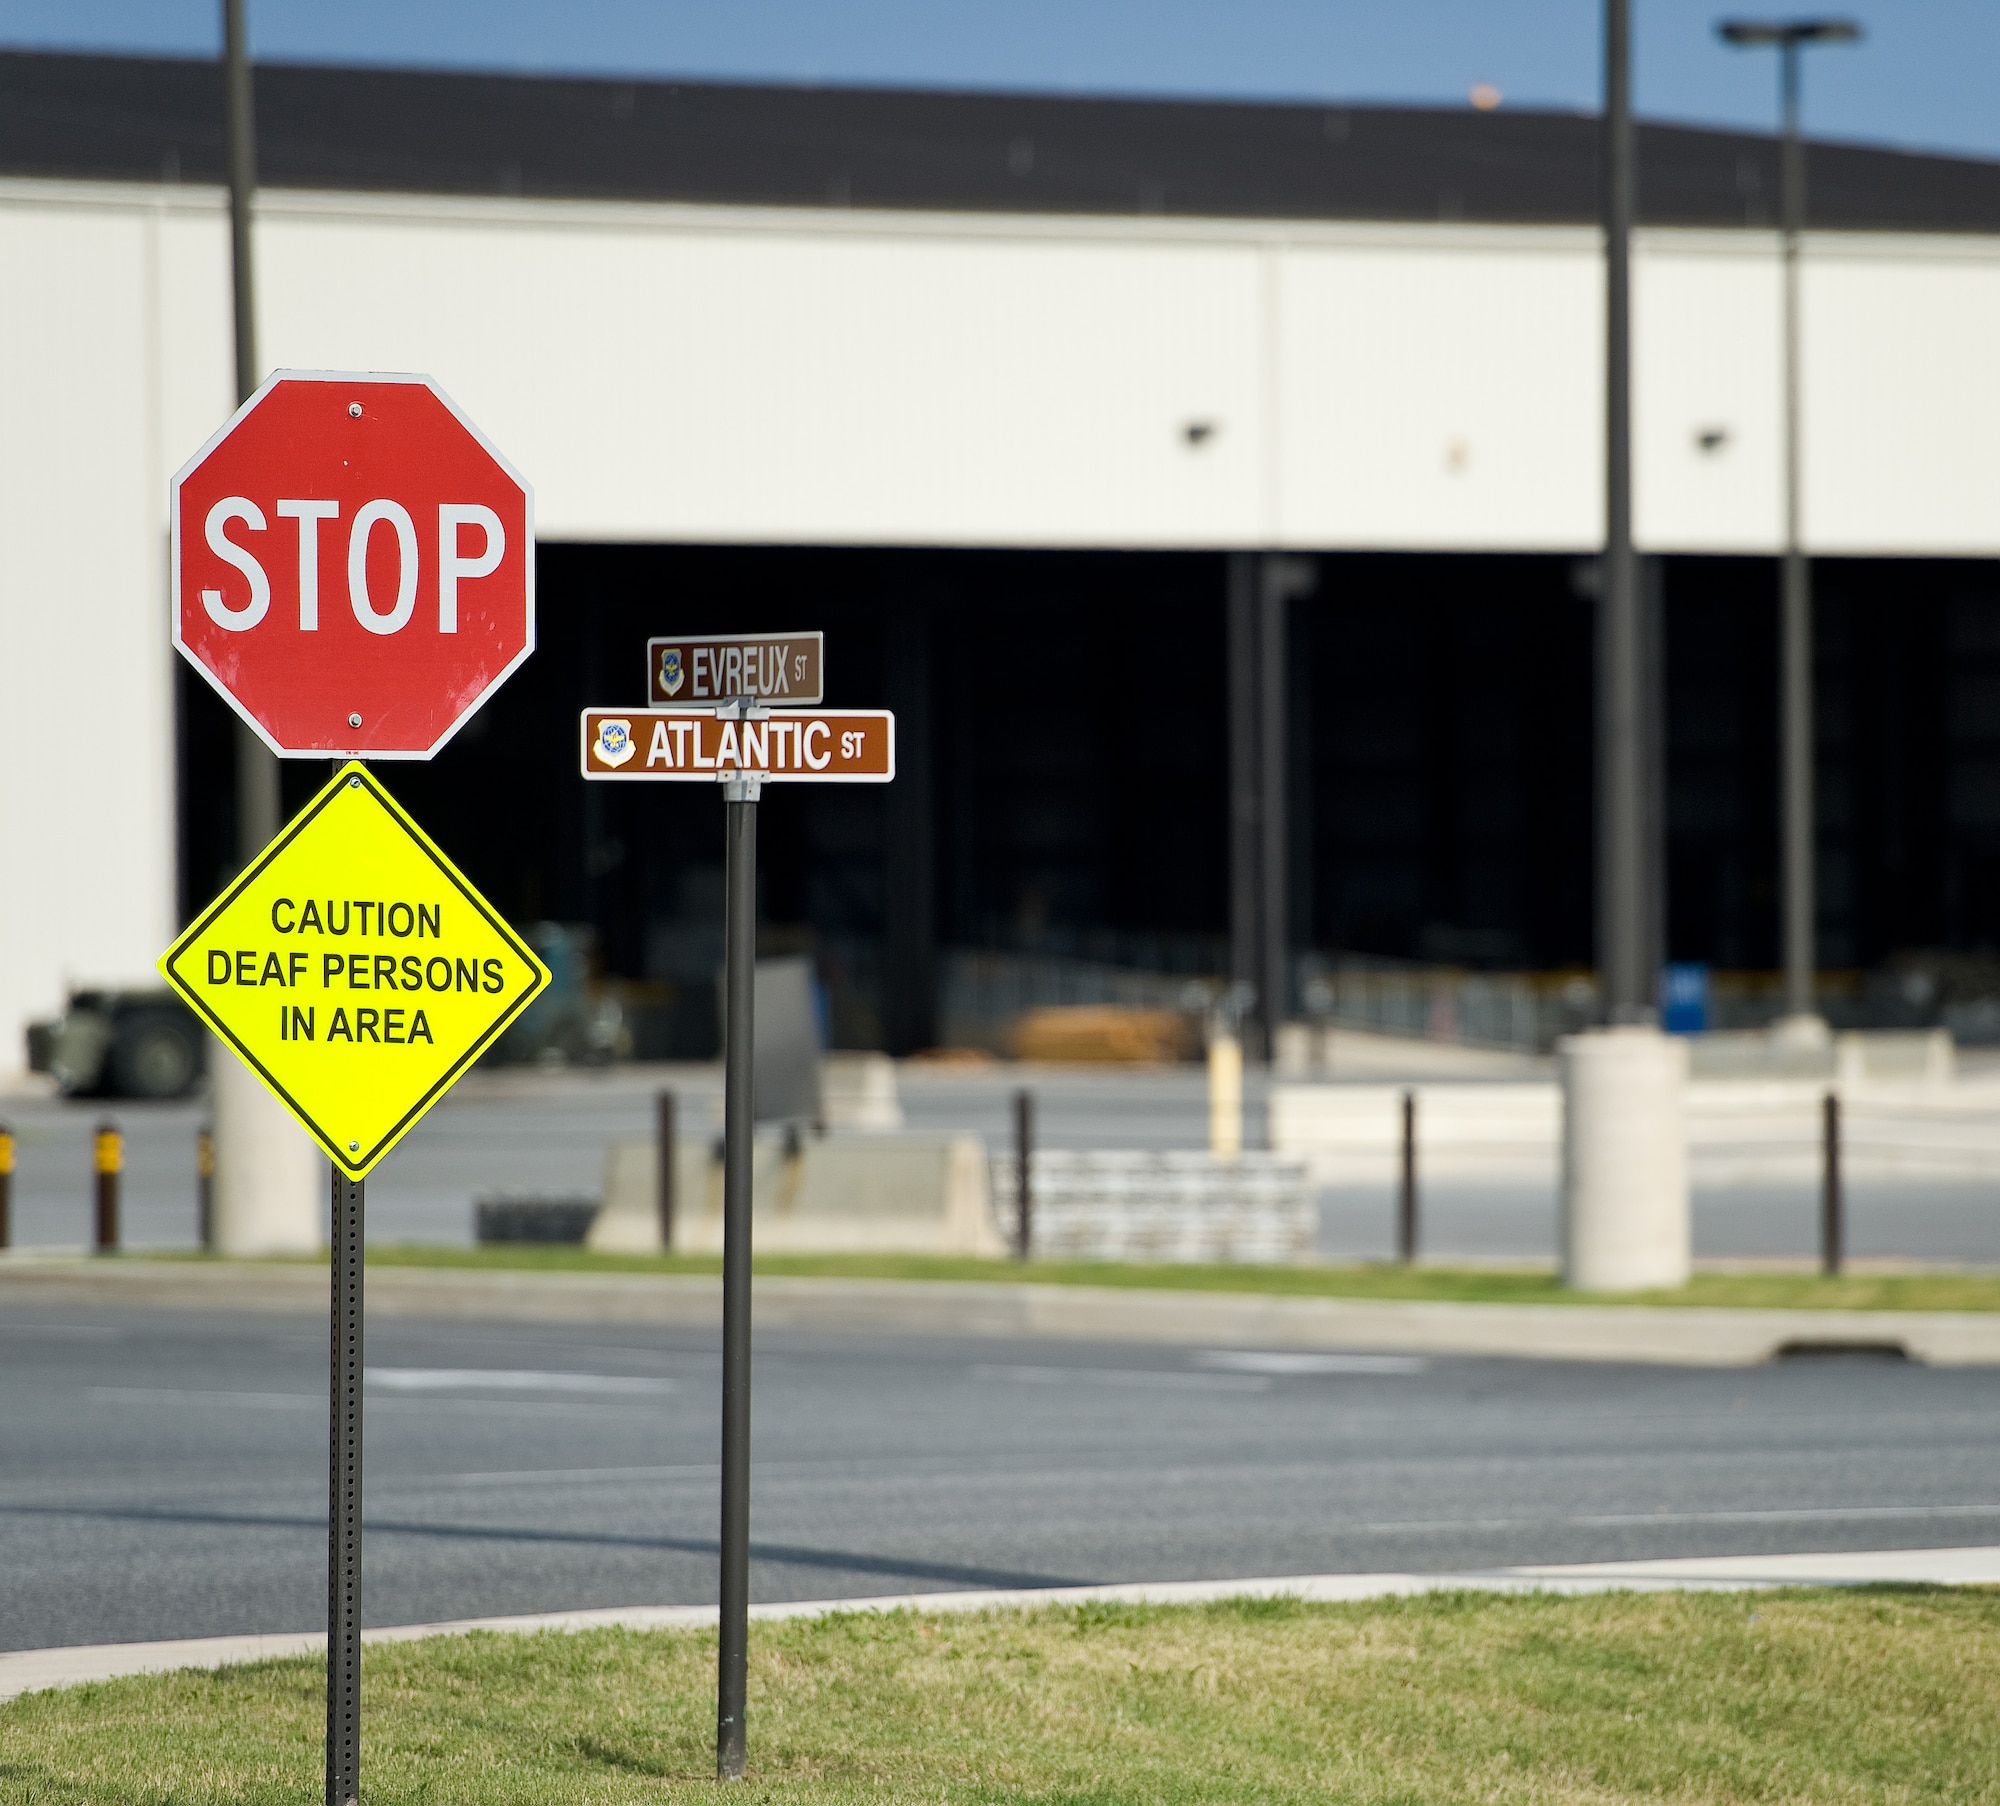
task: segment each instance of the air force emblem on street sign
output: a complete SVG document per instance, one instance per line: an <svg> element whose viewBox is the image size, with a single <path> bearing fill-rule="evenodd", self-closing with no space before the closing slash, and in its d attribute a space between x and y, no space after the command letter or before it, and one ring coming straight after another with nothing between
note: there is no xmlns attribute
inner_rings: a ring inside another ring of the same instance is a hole
<svg viewBox="0 0 2000 1806"><path fill-rule="evenodd" d="M661 652L659 672L659 686L662 693L669 697L677 696L683 684L683 670L681 650L677 647L667 647Z"/></svg>
<svg viewBox="0 0 2000 1806"><path fill-rule="evenodd" d="M606 765L613 768L621 767L631 759L635 750L628 719L610 718L598 722L596 745L596 756Z"/></svg>
<svg viewBox="0 0 2000 1806"><path fill-rule="evenodd" d="M348 1177L362 1178L550 982L549 971L362 765L350 762L171 947L158 964L168 982L280 1098Z"/></svg>

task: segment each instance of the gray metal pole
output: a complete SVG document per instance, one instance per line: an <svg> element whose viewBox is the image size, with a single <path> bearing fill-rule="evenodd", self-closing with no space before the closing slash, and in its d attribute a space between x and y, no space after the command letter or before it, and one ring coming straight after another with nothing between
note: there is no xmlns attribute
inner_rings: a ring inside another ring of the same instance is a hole
<svg viewBox="0 0 2000 1806"><path fill-rule="evenodd" d="M1606 267L1605 546L1599 641L1599 806L1598 901L1601 980L1605 1018L1612 1023L1648 1022L1654 1019L1654 976L1646 970L1647 884L1645 785L1644 663L1646 644L1632 534L1630 238L1635 210L1634 145L1630 105L1629 0L1604 0L1605 98L1603 121L1604 218Z"/></svg>
<svg viewBox="0 0 2000 1806"><path fill-rule="evenodd" d="M677 1137L674 1093L663 1089L658 1095L656 1124L658 1171L656 1198L663 1252L671 1255L673 1249L676 1190Z"/></svg>
<svg viewBox="0 0 2000 1806"><path fill-rule="evenodd" d="M254 102L244 14L244 0L223 0L225 121L231 236L233 315L236 389L239 405L255 392L259 379L250 208L257 180ZM281 824L281 793L278 762L254 731L239 719L235 739L238 859L245 866L275 837Z"/></svg>
<svg viewBox="0 0 2000 1806"><path fill-rule="evenodd" d="M1275 1058L1278 1033L1290 1012L1288 835L1286 682L1290 598L1299 580L1299 562L1266 555L1260 561L1256 631L1259 914L1256 982L1262 1057L1267 1063Z"/></svg>
<svg viewBox="0 0 2000 1806"><path fill-rule="evenodd" d="M223 0L225 67L225 129L231 231L236 385L239 403L254 393L258 379L250 208L257 181L254 103L244 16L244 0Z"/></svg>
<svg viewBox="0 0 2000 1806"><path fill-rule="evenodd" d="M1800 496L1799 239L1805 208L1804 152L1799 129L1799 42L1789 36L1779 44L1782 95L1781 186L1782 216L1785 512L1781 594L1781 780L1784 996L1787 1015L1810 1015L1815 1009L1816 942L1813 655L1810 569L1801 547Z"/></svg>
<svg viewBox="0 0 2000 1806"><path fill-rule="evenodd" d="M1401 1100L1400 1183L1398 1218L1398 1258L1403 1265L1415 1264L1418 1248L1418 1207L1416 1129L1417 1098L1414 1090L1405 1090Z"/></svg>
<svg viewBox="0 0 2000 1806"><path fill-rule="evenodd" d="M1030 1260L1032 1249L1033 1094L1027 1088L1016 1090L1014 1101L1016 1166L1016 1258L1023 1262Z"/></svg>
<svg viewBox="0 0 2000 1806"><path fill-rule="evenodd" d="M755 947L756 805L760 784L755 776L730 780L724 785L726 824L725 1117L723 1361L717 1756L717 1774L722 1779L741 1778L745 1767L750 1449L753 1060Z"/></svg>
<svg viewBox="0 0 2000 1806"><path fill-rule="evenodd" d="M363 1370L365 1182L349 1179L336 1170L332 1176L332 1291L330 1361L328 1618L325 1806L353 1806L359 1797L362 1537Z"/></svg>

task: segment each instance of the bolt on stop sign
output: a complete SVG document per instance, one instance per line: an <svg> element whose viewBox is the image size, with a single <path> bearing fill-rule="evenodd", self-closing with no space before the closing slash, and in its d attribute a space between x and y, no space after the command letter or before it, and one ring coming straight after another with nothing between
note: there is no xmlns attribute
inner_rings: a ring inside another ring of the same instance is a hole
<svg viewBox="0 0 2000 1806"><path fill-rule="evenodd" d="M430 758L534 648L532 490L428 377L279 371L175 477L172 494L174 641L277 754L297 757Z"/></svg>

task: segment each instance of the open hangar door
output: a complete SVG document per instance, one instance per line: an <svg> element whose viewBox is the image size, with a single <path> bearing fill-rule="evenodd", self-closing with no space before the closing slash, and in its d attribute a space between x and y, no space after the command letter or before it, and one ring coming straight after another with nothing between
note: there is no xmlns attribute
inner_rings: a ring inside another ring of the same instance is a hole
<svg viewBox="0 0 2000 1806"><path fill-rule="evenodd" d="M1226 938L1226 748L1221 555L542 544L538 553L538 650L433 763L381 766L381 777L509 919L587 927L598 977L616 982L638 1057L703 1058L717 1051L714 975L721 963L723 819L719 798L698 785L586 785L578 774L578 714L585 705L644 703L646 638L665 632L825 631L827 704L896 710L899 777L886 787L772 786L759 813L760 952L811 954L824 982L833 1044L908 1052L937 1044L941 947L1022 945L1104 957L1166 941L1198 964ZM201 684L181 683L183 911L198 907L225 876L230 829L230 720ZM295 809L326 776L318 764L288 764L285 803Z"/></svg>
<svg viewBox="0 0 2000 1806"><path fill-rule="evenodd" d="M586 786L577 775L577 715L585 704L641 702L649 633L825 629L829 703L898 711L899 781L881 789L773 787L761 812L760 911L764 951L811 953L825 983L834 1044L912 1052L941 1042L951 961L972 950L1182 974L1226 971L1230 928L1226 554L551 544L539 548L539 650L432 765L384 765L382 776L511 919L586 927L598 976L616 982L640 1057L707 1057L717 1045L713 974L720 961L722 819L717 800L696 786ZM1292 953L1545 972L1593 964L1593 610L1568 556L1321 554L1314 591L1292 603L1286 646L1288 907ZM1863 975L1927 948L1976 963L2000 949L2000 708L2000 571L1985 561L1823 560L1817 563L1822 964ZM1776 961L1775 577L1768 559L1676 557L1658 561L1665 655L1666 951L1752 973ZM231 719L205 686L180 673L182 905L191 914L223 881L232 844ZM286 801L295 808L324 778L324 767L289 764Z"/></svg>

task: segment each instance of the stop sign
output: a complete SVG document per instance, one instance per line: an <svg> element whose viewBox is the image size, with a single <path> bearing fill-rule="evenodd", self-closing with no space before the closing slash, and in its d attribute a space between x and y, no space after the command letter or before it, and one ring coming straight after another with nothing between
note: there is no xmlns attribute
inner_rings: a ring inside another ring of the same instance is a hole
<svg viewBox="0 0 2000 1806"><path fill-rule="evenodd" d="M281 371L273 376L174 478L171 510L175 644L280 755L429 759L534 648L532 494L527 484L427 377Z"/></svg>

